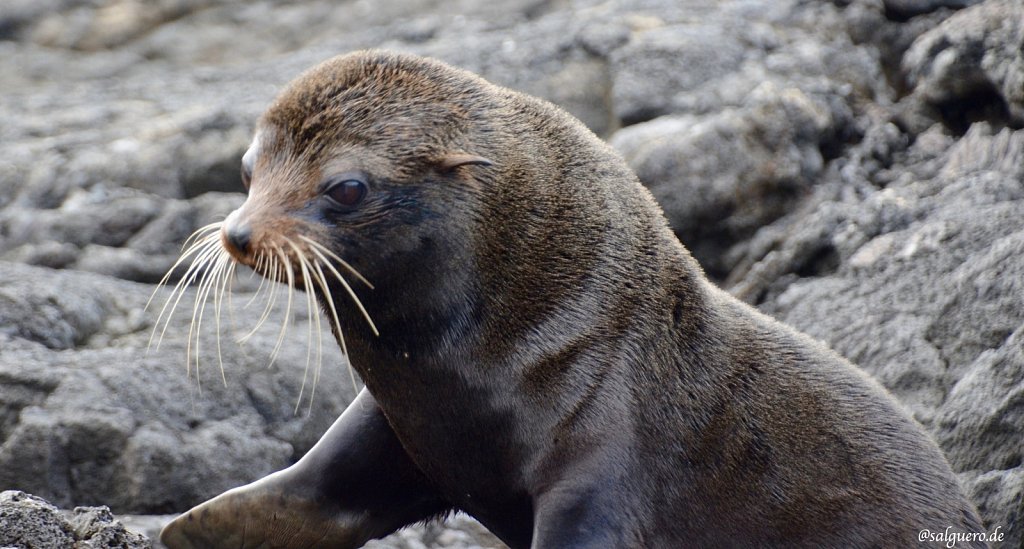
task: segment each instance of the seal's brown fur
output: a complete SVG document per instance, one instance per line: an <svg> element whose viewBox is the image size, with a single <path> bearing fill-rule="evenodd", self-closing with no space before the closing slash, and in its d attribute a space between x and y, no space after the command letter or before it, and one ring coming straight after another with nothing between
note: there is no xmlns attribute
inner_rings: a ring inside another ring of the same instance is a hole
<svg viewBox="0 0 1024 549"><path fill-rule="evenodd" d="M377 338L354 310L343 311L341 322L351 359L370 392L362 400L385 418L400 448L382 458L396 469L421 475L407 494L436 498L415 519L456 508L471 513L513 547L911 546L921 529L981 531L981 524L937 447L878 384L821 344L759 313L714 287L670 231L658 206L617 154L567 113L543 101L502 88L433 60L374 51L336 57L302 75L284 91L260 121L250 197L229 222L251 224L254 249L288 236L310 236L348 261L376 286L359 294L381 332ZM334 172L364 173L370 182L367 198L355 211L337 213L324 206L318 185ZM346 439L326 437L320 461L357 478L361 467L330 456L359 447L358 435ZM334 483L330 507L352 499L342 483ZM365 531L374 536L397 525L392 521ZM334 287L328 299L345 303L343 292Z"/></svg>

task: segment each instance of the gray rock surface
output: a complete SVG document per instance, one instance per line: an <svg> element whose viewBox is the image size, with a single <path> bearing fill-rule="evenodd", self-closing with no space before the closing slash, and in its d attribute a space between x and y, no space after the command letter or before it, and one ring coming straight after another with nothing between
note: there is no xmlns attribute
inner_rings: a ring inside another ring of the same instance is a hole
<svg viewBox="0 0 1024 549"><path fill-rule="evenodd" d="M667 116L625 128L616 133L611 142L624 156L665 209L672 227L711 274L721 276L732 269L723 253L733 244L748 238L760 227L778 218L793 208L821 176L824 164L821 148L839 123L824 103L816 101L795 87L781 88L769 81L752 90L744 104L701 116L683 114Z"/></svg>
<svg viewBox="0 0 1024 549"><path fill-rule="evenodd" d="M828 343L882 381L935 436L992 530L1000 526L1006 548L1024 544L1024 305L1024 6L1017 0L855 0L597 1L348 0L278 1L9 0L0 11L0 233L0 489L25 489L64 507L105 504L118 513L172 513L295 461L316 440L354 394L343 357L328 343L313 405L306 371L309 325L303 304L288 313L279 299L267 324L243 346L235 342L260 314L263 297L245 309L259 282L240 275L221 327L225 384L221 377L210 310L203 321L198 375L188 338L194 292L185 297L160 347L146 350L166 289L149 312L142 307L192 231L227 214L242 201L237 164L257 117L281 85L317 61L354 48L383 47L432 55L560 104L616 146L665 208L671 224L712 276L731 292ZM376 547L491 547L498 543L470 519L459 515L444 525L413 528L372 544ZM40 519L38 531L75 540L73 527ZM269 366L281 322L294 321L279 357ZM141 519L150 535L165 519ZM26 516L51 517L42 505Z"/></svg>
<svg viewBox="0 0 1024 549"><path fill-rule="evenodd" d="M115 519L108 507L77 507L69 513L63 512L43 499L15 490L0 492L0 547L13 547L21 549L150 549L154 546L146 537L125 528L121 522Z"/></svg>
<svg viewBox="0 0 1024 549"><path fill-rule="evenodd" d="M941 8L963 8L977 3L981 0L884 0L883 5L892 17L900 19L907 18L917 15L933 12Z"/></svg>
<svg viewBox="0 0 1024 549"><path fill-rule="evenodd" d="M1021 3L1016 0L991 0L953 15L918 38L907 52L903 62L913 92L935 109L957 129L963 130L978 119L1007 123L1017 127L1024 125L1024 49L1024 20L1021 16Z"/></svg>
<svg viewBox="0 0 1024 549"><path fill-rule="evenodd" d="M73 270L56 271L11 263L1 263L0 301L8 318L3 323L0 398L0 487L24 489L62 506L103 503L120 512L171 512L280 468L301 456L342 410L354 391L339 353L330 345L326 349L314 407L295 412L306 363L306 313L293 310L296 323L291 329L299 334L270 369L266 366L277 337L276 326L268 326L241 348L232 342L239 332L223 314L222 354L226 383L221 380L213 331L200 340L198 376L194 348L186 376L186 336L192 312L190 298L185 298L187 313L172 317L169 339L158 349L146 350L157 311L143 312L151 287ZM280 306L271 318L282 318L285 312ZM209 313L204 321L215 326ZM248 300L243 291L235 299Z"/></svg>

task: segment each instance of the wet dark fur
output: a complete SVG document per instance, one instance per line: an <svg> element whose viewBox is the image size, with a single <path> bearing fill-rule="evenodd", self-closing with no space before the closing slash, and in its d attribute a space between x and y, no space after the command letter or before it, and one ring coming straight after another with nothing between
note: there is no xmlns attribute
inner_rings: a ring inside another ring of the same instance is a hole
<svg viewBox="0 0 1024 549"><path fill-rule="evenodd" d="M379 52L361 52L329 60L294 81L263 116L251 196L239 215L253 226L254 246L285 232L308 235L327 245L374 283L376 290L357 289L381 333L376 338L339 288L332 287L352 361L370 390L357 401L363 419L341 419L323 441L318 466L303 465L307 480L288 497L314 499L340 519L333 527L353 534L341 546L385 534L404 524L459 508L473 515L512 547L905 547L915 545L919 529L982 531L981 523L936 445L880 386L827 348L752 309L712 286L667 226L661 211L620 157L572 117L544 101L491 85L478 77L431 60ZM332 173L349 169L367 174L371 188L364 205L346 214L330 210L317 195L317 184ZM485 157L494 164L445 166L445 159L458 153ZM365 495L366 478L372 478L385 495Z"/></svg>

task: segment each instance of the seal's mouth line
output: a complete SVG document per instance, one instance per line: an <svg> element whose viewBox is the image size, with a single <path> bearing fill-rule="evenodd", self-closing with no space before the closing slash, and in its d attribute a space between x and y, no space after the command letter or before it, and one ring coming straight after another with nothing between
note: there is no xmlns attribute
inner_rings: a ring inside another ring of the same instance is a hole
<svg viewBox="0 0 1024 549"><path fill-rule="evenodd" d="M192 261L163 305L151 333L148 348L152 348L154 341L159 349L174 314L188 287L197 284L186 348L186 374L191 377L193 351L197 383L199 379L201 330L207 303L211 298L216 331L217 356L223 384L227 385L220 340L222 331L221 318L223 309L227 308L232 327L236 325L231 301L232 285L238 264L246 265L261 276L260 286L243 307L248 309L263 293L266 301L254 327L237 340L243 344L259 331L269 318L277 303L281 286L287 288L285 314L272 351L268 367L273 365L282 348L291 322L295 290L302 289L306 295L308 328L306 365L296 407L296 412L303 398L313 359L314 337L316 341L316 364L309 400L311 408L322 366L322 323L314 294L318 291L323 295L332 330L336 333L343 354L347 357L348 353L337 308L330 290L330 276L337 281L352 300L375 335L379 333L371 317L350 284L335 265L343 269L373 290L373 285L346 261L322 244L304 235L298 236L298 241L284 237L243 258L234 257L221 243L222 221L199 228L185 242L181 256L160 281L146 305L147 310L159 290L166 286L173 273L187 261ZM358 390L358 385L350 367L353 387Z"/></svg>

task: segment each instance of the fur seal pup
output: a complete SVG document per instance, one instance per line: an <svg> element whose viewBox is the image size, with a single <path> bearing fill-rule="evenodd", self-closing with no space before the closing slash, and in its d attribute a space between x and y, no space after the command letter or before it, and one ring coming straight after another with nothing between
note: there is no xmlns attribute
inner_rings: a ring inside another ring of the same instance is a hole
<svg viewBox="0 0 1024 549"><path fill-rule="evenodd" d="M826 347L744 304L712 285L668 227L660 209L619 155L568 114L544 101L505 89L434 60L373 50L331 58L292 81L263 115L242 165L249 197L222 225L222 244L235 260L283 281L282 269L259 259L268 254L304 268L293 281L330 268L343 276L320 276L311 287L367 387L308 454L290 468L206 502L171 522L161 536L168 547L354 547L408 524L463 509L513 548L708 547L909 547L922 529L982 532L982 525L937 446L880 385ZM357 272L374 285L342 284ZM356 296L373 322L351 303Z"/></svg>

